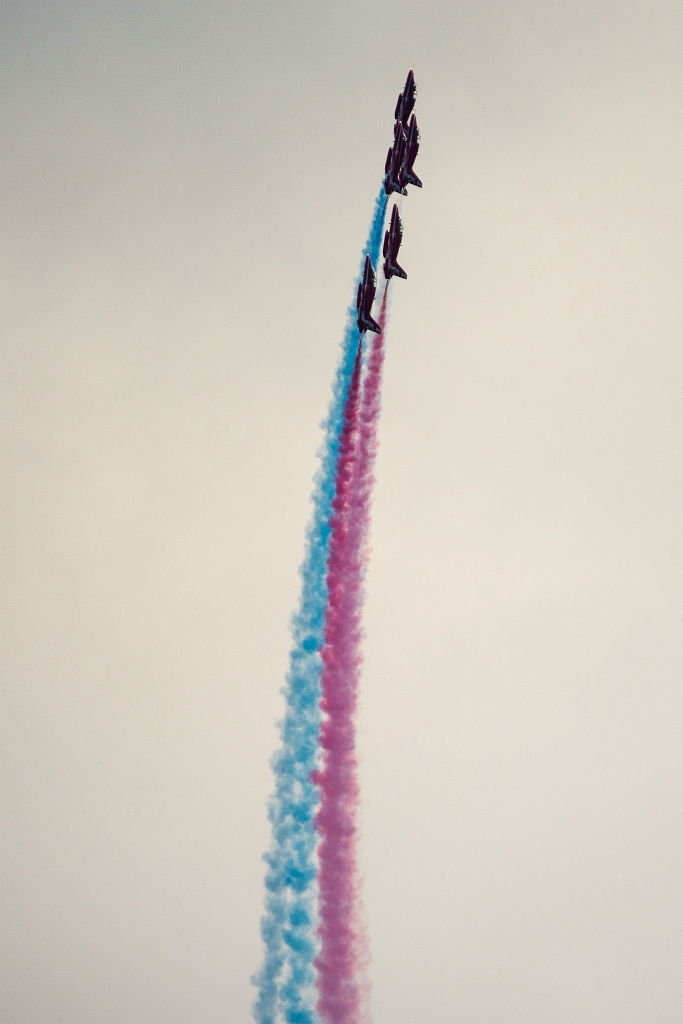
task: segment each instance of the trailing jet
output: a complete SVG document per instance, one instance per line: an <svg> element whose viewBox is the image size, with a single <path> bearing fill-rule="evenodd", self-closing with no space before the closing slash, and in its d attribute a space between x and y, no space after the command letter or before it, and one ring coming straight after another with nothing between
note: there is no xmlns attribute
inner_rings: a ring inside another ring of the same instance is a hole
<svg viewBox="0 0 683 1024"><path fill-rule="evenodd" d="M376 279L370 256L366 255L363 278L359 284L357 297L358 327L361 334L368 330L381 334L381 328L371 316L371 310L375 295L376 287Z"/></svg>
<svg viewBox="0 0 683 1024"><path fill-rule="evenodd" d="M415 173L413 167L414 162L418 154L420 135L415 115L413 112L408 123L406 134L406 143L402 179L405 184L410 184L422 188L422 183L419 177Z"/></svg>
<svg viewBox="0 0 683 1024"><path fill-rule="evenodd" d="M405 187L404 172L406 149L406 139L401 121L397 121L394 128L394 144L389 148L385 164L385 176L384 187L387 195L397 192L405 196L407 192Z"/></svg>
<svg viewBox="0 0 683 1024"><path fill-rule="evenodd" d="M394 204L391 217L389 229L385 233L383 247L384 262L383 266L384 276L388 281L393 275L407 280L407 275L397 262L398 251L401 244L403 231L398 209L398 205Z"/></svg>
<svg viewBox="0 0 683 1024"><path fill-rule="evenodd" d="M407 124L409 118L414 107L417 91L412 67L409 71L403 91L399 95L395 112L395 120Z"/></svg>

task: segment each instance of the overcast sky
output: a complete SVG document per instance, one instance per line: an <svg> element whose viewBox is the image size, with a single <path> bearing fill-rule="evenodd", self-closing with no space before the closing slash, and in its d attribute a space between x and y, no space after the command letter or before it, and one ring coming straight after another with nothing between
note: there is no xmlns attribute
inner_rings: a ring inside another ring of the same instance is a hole
<svg viewBox="0 0 683 1024"><path fill-rule="evenodd" d="M1 1018L5 1024L248 1024L254 992L248 978L259 966L269 759L275 748L315 456L359 259L392 132L395 97L414 64L422 145L416 168L425 185L403 201L405 280L393 286L369 569L361 719L363 855L375 1024L679 1024L683 1016L682 535L683 10L678 2L469 0L463 2L127 0L64 3L6 0L0 7L0 554Z"/></svg>

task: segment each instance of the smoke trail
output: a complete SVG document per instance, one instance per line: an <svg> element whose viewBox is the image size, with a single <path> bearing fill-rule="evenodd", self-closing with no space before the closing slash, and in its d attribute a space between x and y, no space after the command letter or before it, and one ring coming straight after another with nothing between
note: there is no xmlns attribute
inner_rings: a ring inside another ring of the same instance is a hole
<svg viewBox="0 0 683 1024"><path fill-rule="evenodd" d="M361 1015L363 952L357 914L359 893L356 866L356 813L359 793L355 749L355 717L360 666L361 614L363 597L362 580L365 559L380 401L380 389L384 350L382 333L373 336L360 409L352 389L349 393L341 435L328 563L328 599L324 636L321 709L326 716L321 725L322 769L314 775L320 787L321 805L315 821L322 838L319 849L319 874L321 950L315 962L318 972L318 1011L325 1024L358 1024ZM379 320L383 332L386 319L386 290Z"/></svg>
<svg viewBox="0 0 683 1024"><path fill-rule="evenodd" d="M273 838L267 860L265 912L260 929L266 950L263 966L253 979L259 990L252 1012L259 1024L274 1024L283 1018L288 1024L316 1024L314 962L317 946L315 888L317 834L313 823L318 804L318 789L310 774L318 767L319 706L324 617L327 594L327 560L338 449L344 409L360 338L355 321L355 308L351 306L343 340L340 363L335 376L312 499L313 511L307 531L305 555L301 569L302 585L299 609L291 621L293 644L285 688L285 717L280 726L281 746L271 762L275 777L275 793L268 806ZM361 269L367 253L376 266L379 258L387 199L382 188L375 202L368 239L361 260Z"/></svg>
<svg viewBox="0 0 683 1024"><path fill-rule="evenodd" d="M369 533L372 490L375 480L373 471L377 450L377 430L381 407L381 388L384 357L384 335L387 319L388 281L383 294L378 321L381 329L381 334L373 334L364 381L360 412L359 435L359 451L352 488L351 517L358 524L359 534L356 544L359 555L359 569L361 582L369 560ZM356 903L355 937L356 945L356 983L358 987L359 1009L358 1022L370 1020L370 983L368 973L370 961L369 937L363 911L360 887L362 880L358 877L355 891ZM364 592L360 588L359 595L359 626Z"/></svg>

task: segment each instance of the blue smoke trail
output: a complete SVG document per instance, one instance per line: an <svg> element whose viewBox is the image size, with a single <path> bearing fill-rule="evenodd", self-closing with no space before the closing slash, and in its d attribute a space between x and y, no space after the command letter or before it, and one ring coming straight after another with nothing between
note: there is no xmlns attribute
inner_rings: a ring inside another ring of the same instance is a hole
<svg viewBox="0 0 683 1024"><path fill-rule="evenodd" d="M269 818L272 828L272 845L265 857L267 863L265 913L260 927L266 949L263 967L251 980L260 990L252 1012L258 1024L275 1024L282 1019L289 1024L317 1024L314 959L317 951L315 883L317 834L313 823L318 805L318 789L309 776L318 766L318 755L321 660L319 651L323 643L324 610L327 602L326 571L338 447L345 400L359 341L355 305L350 307L327 417L312 498L313 512L307 530L304 560L301 568L302 586L299 611L292 618L293 644L288 675L283 691L286 703L284 719L280 725L281 746L271 761L276 780L275 793L269 804ZM383 187L375 202L369 234L361 260L361 272L367 253L377 269L387 200Z"/></svg>

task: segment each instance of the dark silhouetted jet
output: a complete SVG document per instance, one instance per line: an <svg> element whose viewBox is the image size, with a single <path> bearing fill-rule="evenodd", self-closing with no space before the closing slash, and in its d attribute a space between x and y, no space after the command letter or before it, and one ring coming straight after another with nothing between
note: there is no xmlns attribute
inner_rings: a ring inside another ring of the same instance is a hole
<svg viewBox="0 0 683 1024"><path fill-rule="evenodd" d="M363 278L359 284L357 297L358 327L361 334L369 330L381 334L381 328L371 316L371 310L375 295L376 287L376 280L370 256L366 255Z"/></svg>
<svg viewBox="0 0 683 1024"><path fill-rule="evenodd" d="M396 121L400 121L405 125L408 121L414 107L417 91L412 67L409 71L403 91L399 95L394 116Z"/></svg>
<svg viewBox="0 0 683 1024"><path fill-rule="evenodd" d="M406 139L401 121L396 121L394 129L394 142L388 151L385 166L385 174L384 187L387 195L397 192L403 195L408 195L405 187L404 172L406 149Z"/></svg>
<svg viewBox="0 0 683 1024"><path fill-rule="evenodd" d="M401 244L403 231L398 209L398 205L394 204L391 217L389 229L385 233L383 247L384 262L383 267L384 275L387 280L394 276L407 280L407 275L397 262L398 251Z"/></svg>
<svg viewBox="0 0 683 1024"><path fill-rule="evenodd" d="M420 135L415 115L413 112L407 126L406 133L406 143L402 179L405 184L410 184L422 188L422 183L420 179L415 173L413 167L414 162L418 154L419 148Z"/></svg>

